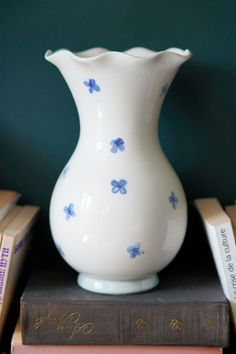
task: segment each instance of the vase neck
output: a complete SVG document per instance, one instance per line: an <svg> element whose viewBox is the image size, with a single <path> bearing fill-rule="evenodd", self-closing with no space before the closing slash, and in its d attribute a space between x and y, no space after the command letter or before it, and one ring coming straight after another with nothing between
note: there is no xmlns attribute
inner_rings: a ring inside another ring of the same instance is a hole
<svg viewBox="0 0 236 354"><path fill-rule="evenodd" d="M188 50L183 51L179 49L172 48L162 52L155 52L142 48L134 48L124 53L116 52L109 52L102 48L94 49L81 53L73 53L67 50L60 50L53 53L49 50L44 57L59 68L72 93L79 113L81 126L81 139L99 145L99 141L103 142L108 139L122 138L123 132L129 135L139 136L156 138L157 123L161 107L165 96L175 75L181 64L189 58L191 54Z"/></svg>
<svg viewBox="0 0 236 354"><path fill-rule="evenodd" d="M155 80L150 72L136 74L135 72L124 72L123 75L115 72L105 77L98 73L94 76L84 75L84 80L80 82L77 92L72 91L79 114L81 131L80 138L80 143L90 144L96 146L96 149L100 149L113 140L119 138L130 141L134 144L139 144L145 141L146 146L148 141L157 143L157 128L160 111L172 78L170 75Z"/></svg>
<svg viewBox="0 0 236 354"><path fill-rule="evenodd" d="M122 149L128 145L129 145L129 151L132 151L146 148L147 150L149 145L151 150L155 144L159 146L159 141L157 133L157 128L159 113L159 106L152 104L145 109L147 106L144 101L143 103L138 102L134 107L130 106L120 105L111 100L109 106L104 105L89 105L80 110L80 133L79 146L87 151L88 151L88 147L95 152L105 152L109 153L114 145L114 149Z"/></svg>

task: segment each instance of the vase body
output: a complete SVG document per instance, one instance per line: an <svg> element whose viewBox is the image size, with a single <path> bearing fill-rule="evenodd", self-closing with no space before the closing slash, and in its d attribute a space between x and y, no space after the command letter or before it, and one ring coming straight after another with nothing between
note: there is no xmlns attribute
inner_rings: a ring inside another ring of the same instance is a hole
<svg viewBox="0 0 236 354"><path fill-rule="evenodd" d="M67 263L79 273L78 284L87 290L111 294L120 294L144 291L156 286L158 282L157 273L173 259L181 247L185 235L187 220L187 211L185 195L179 179L163 153L157 134L157 126L160 109L168 88L180 65L189 58L191 52L172 49L158 53L142 48L135 48L122 53L108 51L99 47L91 50L76 54L63 50L46 52L46 58L58 67L68 84L77 106L80 119L80 136L78 144L70 159L59 177L52 194L50 206L50 223L53 239L58 250Z"/></svg>

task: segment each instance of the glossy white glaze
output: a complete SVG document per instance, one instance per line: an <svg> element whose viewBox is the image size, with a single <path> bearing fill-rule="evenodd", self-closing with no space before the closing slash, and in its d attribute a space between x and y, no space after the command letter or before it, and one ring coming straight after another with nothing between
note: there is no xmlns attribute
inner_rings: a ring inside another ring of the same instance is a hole
<svg viewBox="0 0 236 354"><path fill-rule="evenodd" d="M44 57L57 66L67 82L79 111L81 132L79 142L68 163L58 179L52 195L50 207L50 222L53 238L58 249L67 263L80 273L78 283L88 290L113 294L119 294L143 291L153 287L158 283L156 273L162 269L175 257L183 242L187 221L187 211L185 195L181 183L164 155L156 132L159 113L166 93L180 65L190 57L192 53L175 48L160 52L156 52L143 48L133 48L123 53L109 51L103 48L95 48L79 53L73 53L64 49L54 52L48 51Z"/></svg>

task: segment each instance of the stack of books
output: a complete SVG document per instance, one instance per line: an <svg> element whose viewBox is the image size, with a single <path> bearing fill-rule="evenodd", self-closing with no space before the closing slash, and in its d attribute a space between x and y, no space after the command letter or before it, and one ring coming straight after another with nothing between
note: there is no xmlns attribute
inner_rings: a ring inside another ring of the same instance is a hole
<svg viewBox="0 0 236 354"><path fill-rule="evenodd" d="M42 264L39 269L33 269L20 301L20 319L14 333L11 350L13 354L90 354L104 354L108 353L123 354L141 353L146 354L185 354L222 353L223 349L229 347L230 339L231 319L235 319L234 306L236 299L236 254L233 227L232 216L236 211L236 206L230 206L224 210L215 198L196 200L195 204L202 217L216 264L217 273L214 267L202 265L201 254L193 265L183 261L183 265L174 261L160 274L161 281L157 287L145 293L122 295L106 295L89 292L77 286L77 274L63 262L46 268Z"/></svg>
<svg viewBox="0 0 236 354"><path fill-rule="evenodd" d="M14 333L12 344L12 354L68 354L135 354L222 354L222 349L215 347L181 346L159 346L137 345L126 345L128 344L120 345L59 345L22 345L22 336L19 322Z"/></svg>
<svg viewBox="0 0 236 354"><path fill-rule="evenodd" d="M78 274L64 264L54 269L50 268L36 270L32 273L21 299L20 312L20 323L16 329L12 342L12 354L19 354L33 353L38 354L46 354L61 353L66 354L113 353L117 354L141 353L145 354L210 353L214 354L222 352L222 348L229 346L229 307L216 273L212 267L210 272L203 272L199 267L186 271L186 265L177 267L174 263L161 273L161 282L156 288L144 293L125 295L104 295L90 292L78 287L76 280Z"/></svg>
<svg viewBox="0 0 236 354"><path fill-rule="evenodd" d="M21 277L25 262L28 256L35 223L39 210L39 206L23 205L18 205L20 194L14 191L4 190L0 190L0 344L4 343L4 333L11 308L15 300L15 295L18 289L19 282Z"/></svg>

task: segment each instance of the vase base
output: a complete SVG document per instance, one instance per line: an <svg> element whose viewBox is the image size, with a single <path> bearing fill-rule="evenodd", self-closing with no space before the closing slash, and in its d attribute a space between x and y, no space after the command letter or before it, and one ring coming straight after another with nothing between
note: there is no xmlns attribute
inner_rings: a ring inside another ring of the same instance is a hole
<svg viewBox="0 0 236 354"><path fill-rule="evenodd" d="M89 291L106 294L116 295L136 293L143 292L151 289L155 287L159 282L159 278L157 274L153 274L147 277L135 280L123 280L125 281L113 280L103 279L94 277L91 275L80 273L78 276L77 282L79 286Z"/></svg>

